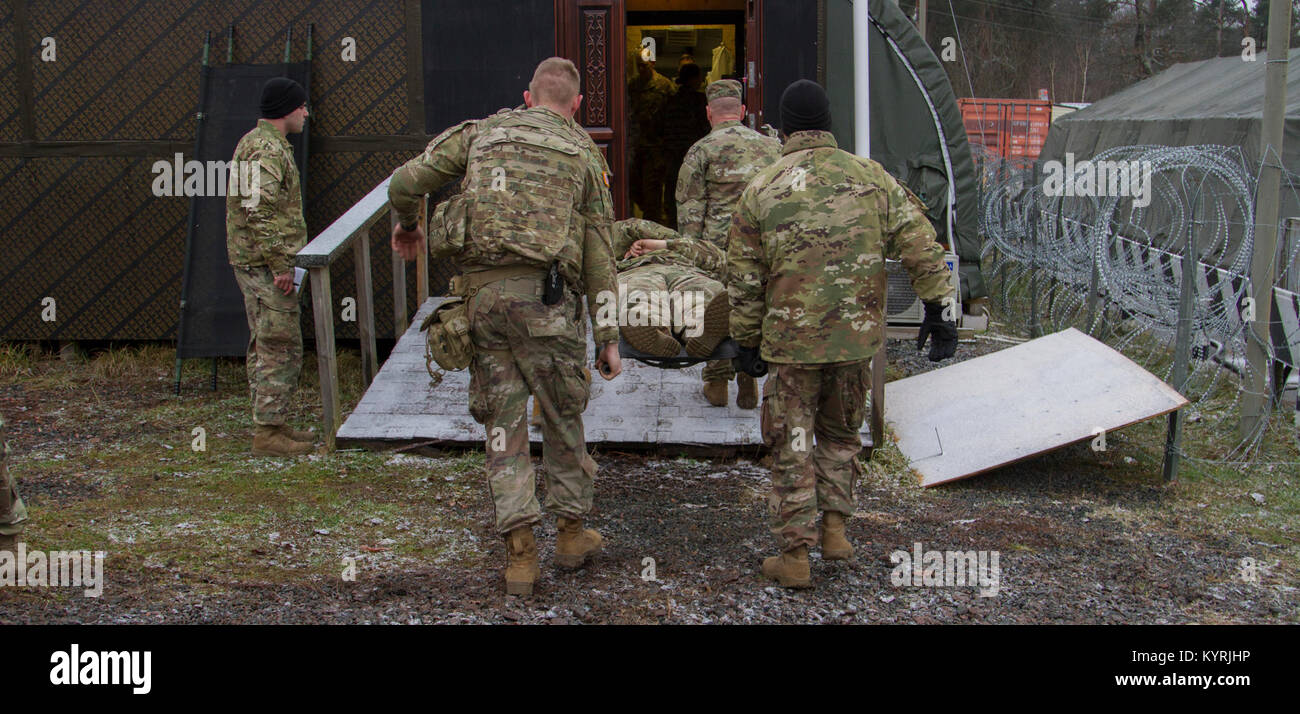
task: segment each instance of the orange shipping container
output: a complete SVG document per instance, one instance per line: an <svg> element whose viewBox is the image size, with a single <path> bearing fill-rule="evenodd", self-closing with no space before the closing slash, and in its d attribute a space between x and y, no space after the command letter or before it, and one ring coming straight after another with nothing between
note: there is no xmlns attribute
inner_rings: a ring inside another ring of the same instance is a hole
<svg viewBox="0 0 1300 714"><path fill-rule="evenodd" d="M1051 102L1047 100L1020 99L962 98L958 100L969 142L983 146L991 152L1005 159L1024 159L1033 160L1037 158L1046 139L1051 120Z"/></svg>

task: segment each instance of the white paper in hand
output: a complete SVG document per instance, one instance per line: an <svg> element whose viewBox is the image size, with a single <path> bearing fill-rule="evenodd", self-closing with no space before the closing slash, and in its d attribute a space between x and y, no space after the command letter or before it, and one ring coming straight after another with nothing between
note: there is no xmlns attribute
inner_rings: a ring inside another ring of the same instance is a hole
<svg viewBox="0 0 1300 714"><path fill-rule="evenodd" d="M303 268L294 267L294 276L293 281L295 292L300 293L304 279L307 274L307 270Z"/></svg>

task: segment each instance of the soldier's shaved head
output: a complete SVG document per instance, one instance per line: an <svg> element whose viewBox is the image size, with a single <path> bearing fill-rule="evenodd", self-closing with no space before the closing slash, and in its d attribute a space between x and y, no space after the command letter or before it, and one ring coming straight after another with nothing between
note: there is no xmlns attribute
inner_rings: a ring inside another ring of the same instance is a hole
<svg viewBox="0 0 1300 714"><path fill-rule="evenodd" d="M570 60L559 57L552 57L540 62L529 85L529 91L536 102L543 105L565 107L579 94L580 82L578 70Z"/></svg>

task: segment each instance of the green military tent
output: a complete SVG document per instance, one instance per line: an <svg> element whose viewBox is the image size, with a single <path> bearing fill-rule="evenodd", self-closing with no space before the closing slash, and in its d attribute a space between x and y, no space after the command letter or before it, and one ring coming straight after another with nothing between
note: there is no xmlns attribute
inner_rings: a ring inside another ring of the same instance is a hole
<svg viewBox="0 0 1300 714"><path fill-rule="evenodd" d="M960 275L963 301L988 295L979 267L981 240L978 230L978 189L977 178L956 95L939 60L912 23L892 0L870 0L870 58L871 156L912 189L927 204L929 216L940 236L961 259ZM826 3L825 42L818 45L826 47L826 87L832 100L834 132L841 147L852 151L854 122L852 1L832 0Z"/></svg>
<svg viewBox="0 0 1300 714"><path fill-rule="evenodd" d="M1266 53L1260 53L1251 60L1240 55L1179 64L1053 122L1040 158L1062 160L1067 151L1082 159L1114 147L1140 145L1188 146L1193 145L1219 145L1241 148L1250 165L1257 167L1261 142L1261 123L1264 100ZM1290 168L1300 167L1300 72L1291 72L1288 79L1283 165ZM1293 49L1289 58L1293 62L1300 58L1300 49Z"/></svg>

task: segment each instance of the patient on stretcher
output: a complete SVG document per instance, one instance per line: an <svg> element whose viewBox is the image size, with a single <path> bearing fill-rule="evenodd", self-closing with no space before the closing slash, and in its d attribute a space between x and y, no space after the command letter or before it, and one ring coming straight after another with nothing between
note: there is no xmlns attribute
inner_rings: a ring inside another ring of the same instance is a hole
<svg viewBox="0 0 1300 714"><path fill-rule="evenodd" d="M634 349L655 357L673 357L679 355L684 345L687 356L707 359L729 332L729 302L724 284L725 254L713 244L682 237L677 232L647 220L629 219L614 223L615 255L623 258L616 263L618 287L617 317L623 339Z"/></svg>

